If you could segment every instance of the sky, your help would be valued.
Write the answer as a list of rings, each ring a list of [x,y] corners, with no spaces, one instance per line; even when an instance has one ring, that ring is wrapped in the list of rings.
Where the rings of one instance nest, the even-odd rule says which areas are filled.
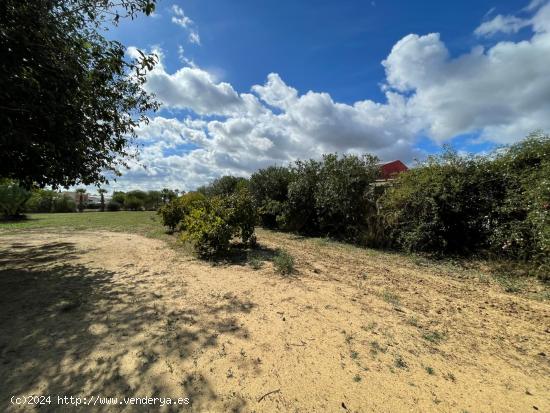
[[[150,123],[137,128],[141,159],[107,188],[119,190],[173,188],[189,191],[222,175],[248,176],[256,170],[271,165],[285,165],[297,159],[319,158],[323,153],[373,153],[384,161],[399,159],[410,165],[450,144],[460,151],[483,154],[498,146],[516,142],[534,130],[550,131],[550,4],[548,0],[516,1],[463,1],[459,2],[423,1],[338,1],[160,0],[153,16],[123,21],[106,35],[127,45],[128,58],[137,57],[137,49],[159,56],[159,63],[147,76],[145,87],[161,104],[160,110],[150,116]]]

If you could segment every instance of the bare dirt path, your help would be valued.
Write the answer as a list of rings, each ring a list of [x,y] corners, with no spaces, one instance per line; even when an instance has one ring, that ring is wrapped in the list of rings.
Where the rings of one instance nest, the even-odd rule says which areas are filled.
[[[134,235],[108,232],[58,233],[25,233],[0,237],[0,410],[23,411],[8,404],[11,395],[39,394],[117,397],[189,397],[191,405],[177,408],[165,406],[162,411],[235,412],[394,412],[398,411],[501,412],[550,411],[550,304],[504,293],[492,284],[445,275],[436,268],[419,266],[404,256],[376,253],[261,231],[258,241],[268,249],[283,246],[297,258],[297,274],[286,278],[275,274],[270,263],[255,271],[245,263],[215,266],[194,260],[166,246],[165,242]],[[159,411],[159,406],[116,406],[95,406],[93,411]],[[39,411],[62,411],[57,404],[43,407]]]

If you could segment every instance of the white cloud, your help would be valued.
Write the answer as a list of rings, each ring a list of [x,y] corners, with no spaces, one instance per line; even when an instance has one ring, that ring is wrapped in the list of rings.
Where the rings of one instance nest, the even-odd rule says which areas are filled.
[[[536,129],[550,130],[550,77],[548,73],[548,57],[550,53],[550,5],[545,5],[531,20],[532,28],[535,32],[530,40],[515,42],[503,41],[486,50],[478,46],[470,52],[453,59],[437,33],[424,36],[408,35],[396,44],[388,57],[383,63],[386,69],[388,89],[408,94],[407,106],[410,116],[420,120],[429,136],[439,141],[444,141],[463,133],[480,132],[483,138],[500,143],[509,143]]]
[[[173,13],[173,15],[171,19],[172,22],[184,28],[187,28],[194,23],[193,22],[188,16],[186,16],[182,8],[176,5],[173,5],[171,9]]]
[[[180,6],[176,5],[172,5],[171,10],[173,14],[171,18],[172,23],[176,24],[189,31],[188,40],[191,44],[201,45],[200,36],[193,20],[186,16],[184,10]]]
[[[530,25],[530,21],[526,19],[519,18],[515,16],[509,16],[497,15],[492,19],[488,21],[484,22],[479,26],[475,29],[475,34],[479,36],[491,36],[498,33],[504,33],[508,34],[517,32],[521,29],[525,27]]]
[[[201,44],[200,37],[198,33],[199,32],[194,31],[190,32],[190,33],[188,38],[191,43],[199,45]]]
[[[529,19],[533,34],[531,39],[517,42],[501,41],[486,49],[480,46],[453,58],[438,34],[408,35],[395,44],[388,56],[382,63],[387,74],[384,86],[385,102],[363,100],[350,104],[337,102],[327,93],[310,91],[301,94],[275,73],[268,74],[265,84],[251,86],[252,93],[239,93],[228,83],[218,81],[211,73],[197,66],[183,67],[173,73],[168,73],[162,62],[149,74],[146,89],[156,94],[166,109],[188,109],[197,115],[181,120],[159,116],[138,130],[139,141],[145,145],[141,160],[148,168],[135,167],[124,179],[147,188],[170,186],[188,190],[223,174],[248,175],[259,168],[274,164],[283,164],[295,159],[317,157],[326,152],[372,152],[386,160],[398,158],[407,161],[422,154],[415,149],[415,141],[420,134],[442,143],[460,134],[476,133],[483,139],[498,143],[514,142],[535,129],[550,130],[550,77],[548,73],[548,57],[550,53],[550,6],[546,5],[539,8]],[[184,146],[192,149],[178,151]]]

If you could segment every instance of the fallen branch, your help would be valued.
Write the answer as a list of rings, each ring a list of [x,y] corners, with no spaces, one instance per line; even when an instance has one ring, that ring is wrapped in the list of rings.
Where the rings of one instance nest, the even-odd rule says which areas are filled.
[[[279,393],[280,391],[280,389],[276,389],[276,390],[271,391],[265,394],[258,399],[258,403],[262,401],[266,396],[276,393]]]

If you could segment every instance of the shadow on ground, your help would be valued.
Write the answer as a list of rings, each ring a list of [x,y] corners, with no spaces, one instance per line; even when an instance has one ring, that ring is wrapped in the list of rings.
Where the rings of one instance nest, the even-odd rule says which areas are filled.
[[[167,305],[166,294],[151,291],[143,277],[92,267],[82,259],[84,252],[71,242],[49,242],[42,245],[15,243],[0,251],[0,378],[0,410],[10,410],[9,400],[12,395],[27,395],[31,394],[81,396],[97,395],[123,397],[188,397],[192,404],[190,410],[200,411],[219,395],[201,372],[178,369],[180,363],[187,363],[207,347],[217,346],[220,334],[248,339],[248,331],[235,321],[237,313],[249,313],[256,305],[233,296],[223,297],[207,303],[196,303],[187,299],[184,286],[177,296],[179,306]],[[238,411],[245,407],[245,400],[232,400],[228,408]],[[40,411],[59,411],[61,407],[54,403],[42,407]],[[124,411],[158,410],[150,406],[129,408]],[[178,408],[165,407],[168,412],[182,410]]]

